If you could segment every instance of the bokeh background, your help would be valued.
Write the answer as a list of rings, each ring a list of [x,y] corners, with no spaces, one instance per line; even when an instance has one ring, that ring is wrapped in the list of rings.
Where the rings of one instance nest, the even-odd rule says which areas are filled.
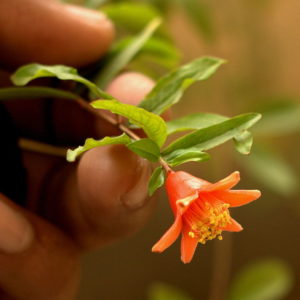
[[[300,2],[296,0],[228,0],[224,1],[212,0],[180,0],[158,1],[130,1],[136,3],[149,3],[159,9],[164,16],[169,33],[182,55],[182,63],[203,55],[212,55],[224,58],[229,61],[212,78],[191,87],[185,95],[184,100],[173,108],[174,118],[198,111],[219,113],[232,116],[245,112],[256,111],[263,113],[263,120],[253,130],[255,139],[252,155],[245,157],[235,151],[231,142],[210,152],[214,159],[197,165],[187,164],[185,169],[200,177],[216,182],[236,169],[241,171],[241,187],[260,189],[263,195],[259,200],[249,205],[233,210],[233,215],[244,227],[244,231],[238,234],[225,233],[223,242],[213,241],[204,246],[199,246],[194,259],[189,265],[183,265],[179,258],[179,243],[175,244],[164,253],[159,255],[151,253],[150,249],[173,221],[165,193],[160,191],[156,212],[146,227],[134,236],[84,257],[82,284],[78,300],[143,300],[186,299],[209,300],[271,300],[282,299],[291,300],[300,299],[300,245],[298,228],[300,228],[299,176],[300,86]],[[182,291],[191,297],[181,295],[163,296],[167,288],[156,283],[166,284]],[[97,1],[106,5],[122,1]],[[96,1],[89,0],[87,5],[94,6]],[[245,277],[246,283],[238,282]]]

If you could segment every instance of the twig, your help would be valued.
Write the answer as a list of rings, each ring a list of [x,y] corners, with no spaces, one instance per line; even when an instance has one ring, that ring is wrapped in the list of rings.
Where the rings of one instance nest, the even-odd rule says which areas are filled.
[[[129,128],[120,122],[120,118],[116,118],[99,110],[95,109],[87,102],[79,98],[74,100],[85,110],[91,113],[97,117],[103,119],[119,129],[135,140],[140,140],[141,138],[134,132]],[[21,138],[19,144],[22,149],[36,152],[40,153],[53,155],[63,157],[66,155],[66,148],[60,147],[55,146],[35,141],[27,139]],[[172,170],[165,160],[160,156],[159,162],[164,169],[166,173],[172,172]]]
[[[25,150],[32,151],[43,154],[47,154],[60,157],[65,157],[67,149],[62,147],[59,147],[43,143],[29,139],[21,138],[19,141],[19,146],[20,148]]]

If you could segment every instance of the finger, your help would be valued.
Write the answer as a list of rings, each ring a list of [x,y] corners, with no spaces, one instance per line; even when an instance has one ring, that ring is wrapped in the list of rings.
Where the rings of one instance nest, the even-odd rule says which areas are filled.
[[[138,105],[152,89],[154,85],[154,81],[148,77],[142,74],[135,72],[127,72],[118,76],[109,84],[107,88],[107,92],[117,99],[123,103],[134,105]],[[101,136],[110,135],[115,135],[120,132],[113,126],[106,121],[100,119],[95,122],[95,127],[96,133]],[[108,111],[104,111],[104,113],[111,116],[116,117],[116,116]]]
[[[86,248],[98,247],[113,240],[123,237],[137,230],[145,223],[152,211],[154,202],[149,199],[147,195],[148,182],[151,171],[151,166],[147,161],[137,156],[122,146],[108,146],[94,149],[86,153],[82,158],[77,169],[57,177],[55,185],[62,198],[56,197],[57,201],[49,203],[48,211],[53,219],[69,232],[80,244]],[[119,100],[137,104],[153,86],[153,82],[142,75],[131,73],[117,78],[110,86],[110,92],[116,96],[117,92]]]
[[[75,294],[78,287],[79,267],[77,250],[64,234],[51,225],[30,213],[20,208],[1,194],[0,197],[0,290],[5,296],[1,295],[1,299],[46,300],[68,300],[74,299]]]
[[[112,135],[120,133],[112,125],[101,119],[97,118],[92,114],[84,110],[78,103],[59,99],[53,102],[50,111],[51,115],[46,118],[44,113],[45,109],[43,102],[33,99],[25,102],[19,101],[9,101],[7,107],[13,120],[22,136],[44,141],[51,135],[53,137],[51,143],[55,143],[65,145],[77,145],[83,143],[86,137],[100,138],[107,135]],[[122,74],[114,79],[107,90],[120,101],[131,104],[138,104],[152,88],[154,84],[150,78],[138,73],[131,72]],[[49,128],[51,129],[50,135]]]
[[[107,88],[107,92],[117,99],[124,103],[134,105],[138,105],[152,89],[154,85],[154,81],[148,77],[140,73],[134,72],[127,72],[122,74],[117,77],[109,84]]]
[[[82,157],[76,172],[72,172],[65,183],[63,191],[59,191],[63,198],[58,200],[55,206],[49,209],[52,213],[51,219],[61,226],[82,248],[87,249],[97,248],[111,242],[129,235],[141,228],[147,221],[153,209],[154,202],[148,197],[147,192],[148,181],[151,173],[151,166],[147,161],[137,156],[122,146],[108,146],[97,148],[91,150]],[[56,181],[62,181],[66,174],[61,174]]]
[[[46,1],[42,0],[0,0],[0,65],[7,67],[15,67],[24,63],[35,62],[50,64],[64,64],[76,66],[82,66],[90,63],[98,59],[108,48],[113,38],[114,34],[112,23],[101,13],[72,5],[67,5],[55,0],[50,0]]]

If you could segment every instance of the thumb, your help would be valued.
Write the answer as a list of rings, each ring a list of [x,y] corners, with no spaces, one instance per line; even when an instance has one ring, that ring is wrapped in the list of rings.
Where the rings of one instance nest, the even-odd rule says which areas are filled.
[[[78,286],[79,268],[78,257],[77,252],[71,241],[61,232],[53,226],[27,211],[20,208],[2,194],[0,194],[0,299],[7,299],[37,300],[53,300],[51,299],[62,300],[73,299]]]
[[[58,63],[76,66],[82,66],[90,63],[98,59],[108,48],[113,38],[114,32],[112,24],[104,15],[99,12],[73,5],[69,5],[53,0],[0,0],[0,65],[7,68],[13,68],[21,64],[32,62],[37,62],[49,64],[54,64]]]

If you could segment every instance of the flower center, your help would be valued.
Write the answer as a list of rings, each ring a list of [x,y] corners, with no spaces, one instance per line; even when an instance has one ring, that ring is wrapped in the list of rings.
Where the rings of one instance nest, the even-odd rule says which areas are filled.
[[[198,243],[205,244],[209,240],[216,238],[222,240],[221,234],[228,223],[229,225],[231,217],[228,210],[229,204],[221,203],[212,203],[207,201],[203,201],[198,199],[189,208],[189,210],[185,213],[184,218],[190,227],[189,236],[198,239]]]

